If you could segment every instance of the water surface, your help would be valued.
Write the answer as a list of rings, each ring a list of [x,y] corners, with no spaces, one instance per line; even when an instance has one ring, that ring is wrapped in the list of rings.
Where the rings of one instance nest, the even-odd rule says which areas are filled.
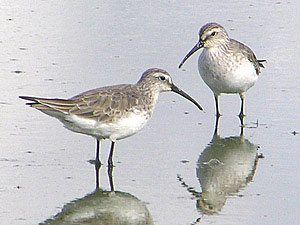
[[[299,224],[300,166],[299,162],[300,154],[300,111],[299,107],[300,67],[300,21],[296,19],[300,9],[300,4],[295,1],[200,1],[169,1],[145,2],[51,1],[28,2],[18,0],[14,2],[4,1],[0,3],[0,21],[2,29],[0,40],[1,51],[0,82],[1,93],[0,102],[0,171],[2,175],[0,186],[0,222],[7,224],[39,224],[61,213],[66,205],[89,198],[95,192],[95,168],[87,161],[94,158],[95,139],[68,131],[57,121],[24,105],[24,101],[18,99],[18,95],[28,95],[67,98],[86,90],[106,85],[136,82],[144,71],[151,67],[165,68],[171,74],[175,83],[201,103],[207,113],[200,112],[194,105],[177,95],[169,93],[161,95],[152,119],[141,132],[116,144],[114,176],[114,188],[116,192],[127,196],[146,212],[153,224],[171,225],[194,224]],[[201,25],[212,21],[218,22],[226,28],[230,36],[250,46],[259,58],[268,61],[257,82],[246,94],[246,113],[244,135],[240,136],[239,118],[239,97],[235,95],[225,95],[220,98],[221,117],[218,136],[214,136],[215,124],[213,95],[201,79],[196,68],[198,53],[188,60],[181,71],[176,67],[198,39],[198,31]],[[100,196],[106,196],[111,187],[104,164],[100,172]],[[109,142],[102,142],[102,160],[107,161]]]

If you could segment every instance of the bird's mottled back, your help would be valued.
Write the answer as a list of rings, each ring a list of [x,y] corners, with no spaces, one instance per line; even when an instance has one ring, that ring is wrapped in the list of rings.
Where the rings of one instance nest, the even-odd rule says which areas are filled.
[[[50,115],[54,113],[59,117],[63,117],[63,115],[76,115],[88,119],[93,119],[99,122],[112,122],[118,120],[125,114],[130,113],[135,110],[142,110],[143,102],[147,96],[141,96],[136,85],[130,84],[125,84],[121,85],[117,85],[99,88],[88,91],[75,96],[69,99],[49,99],[43,98],[21,97],[35,102],[29,104],[33,107],[44,112],[45,113]]]
[[[140,96],[140,94],[136,86],[131,84],[125,84],[121,85],[118,85],[100,88],[89,91],[73,97],[69,100],[72,100],[74,104],[72,108],[70,108],[68,112],[72,114],[79,115],[86,118],[94,118],[101,122],[111,122],[117,120],[126,114],[131,112],[136,109],[139,109],[141,105],[140,102],[144,100],[144,96]]]
[[[228,47],[228,51],[237,52],[239,52],[252,63],[255,68],[257,76],[258,75],[260,74],[260,67],[264,68],[263,64],[258,61],[253,51],[248,47],[242,43],[233,39],[230,39],[230,44]]]

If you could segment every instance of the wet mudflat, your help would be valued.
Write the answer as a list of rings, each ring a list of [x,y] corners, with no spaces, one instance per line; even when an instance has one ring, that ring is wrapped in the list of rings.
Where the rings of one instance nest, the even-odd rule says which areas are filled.
[[[300,3],[283,1],[265,1],[233,2],[205,1],[179,2],[135,3],[86,1],[66,2],[57,1],[33,3],[16,1],[0,3],[2,34],[0,38],[1,53],[0,82],[1,93],[0,102],[0,200],[0,224],[37,224],[46,222],[55,224],[55,219],[61,219],[65,212],[76,212],[75,219],[83,218],[87,215],[103,215],[98,222],[90,220],[90,224],[111,224],[110,220],[121,218],[128,224],[186,224],[299,224],[300,150],[300,114],[299,103],[300,72],[299,54],[300,22],[294,18],[299,14]],[[172,93],[161,94],[152,119],[142,131],[130,138],[117,142],[115,156],[116,165],[113,171],[113,194],[111,180],[105,164],[99,170],[99,189],[96,190],[95,168],[87,161],[94,158],[95,142],[94,138],[69,132],[56,120],[26,106],[17,96],[26,95],[67,98],[89,89],[113,84],[136,83],[142,72],[151,67],[163,68],[171,74],[175,83],[201,103],[207,113],[202,113],[189,102]],[[223,24],[230,36],[250,46],[259,59],[268,59],[256,85],[247,92],[245,126],[242,137],[238,116],[240,104],[238,95],[225,95],[220,97],[220,108],[223,115],[220,119],[218,133],[215,133],[215,114],[213,94],[200,78],[197,68],[198,53],[186,62],[182,71],[177,68],[181,60],[198,39],[198,29],[204,24],[212,21]],[[105,140],[102,144],[101,158],[105,162],[108,157],[109,142]],[[119,209],[114,213],[102,205]],[[116,216],[121,212],[132,217]],[[102,212],[110,212],[110,217]],[[58,220],[56,224],[64,224]]]

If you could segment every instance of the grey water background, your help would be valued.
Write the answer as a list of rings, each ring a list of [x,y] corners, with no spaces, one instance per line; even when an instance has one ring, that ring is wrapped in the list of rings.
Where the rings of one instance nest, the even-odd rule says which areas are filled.
[[[300,97],[300,22],[299,17],[300,3],[296,1],[139,1],[16,1],[0,1],[0,49],[0,116],[0,224],[38,224],[61,212],[65,205],[77,199],[81,199],[95,191],[95,168],[86,161],[95,157],[95,140],[87,136],[73,133],[67,130],[57,121],[24,105],[24,101],[18,99],[18,95],[26,95],[67,98],[91,88],[122,83],[135,83],[146,69],[153,67],[165,68],[172,76],[174,83],[194,97],[204,108],[206,113],[199,112],[196,107],[179,96],[171,93],[161,94],[152,119],[141,132],[116,144],[114,176],[115,190],[141,203],[149,213],[154,224],[294,224],[299,224],[300,166],[300,111],[299,107]],[[219,127],[219,137],[214,138],[215,112],[213,95],[198,75],[197,64],[198,53],[186,62],[182,71],[177,68],[182,59],[198,39],[199,28],[204,24],[213,21],[223,24],[230,36],[248,45],[259,59],[268,59],[255,86],[247,92],[244,138],[239,138],[240,129],[238,116],[240,104],[238,95],[225,95],[220,98],[221,117]],[[105,165],[100,169],[100,186],[105,192],[111,189]],[[103,141],[101,159],[106,162],[110,142]]]

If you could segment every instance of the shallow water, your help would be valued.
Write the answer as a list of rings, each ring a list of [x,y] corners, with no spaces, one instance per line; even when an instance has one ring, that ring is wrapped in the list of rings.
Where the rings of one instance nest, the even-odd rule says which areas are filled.
[[[26,106],[17,96],[26,95],[67,98],[91,88],[120,83],[133,83],[138,80],[142,72],[151,67],[165,68],[171,74],[175,83],[192,96],[204,107],[206,113],[199,112],[196,107],[179,96],[171,93],[161,95],[152,119],[142,131],[130,138],[117,142],[115,156],[116,167],[113,172],[115,194],[124,197],[125,205],[132,201],[134,212],[143,211],[146,219],[143,224],[171,224],[299,224],[300,156],[300,111],[299,107],[300,93],[300,48],[298,43],[300,36],[300,21],[296,19],[300,9],[299,2],[277,1],[229,1],[222,3],[218,1],[173,1],[145,3],[113,1],[105,2],[87,1],[42,1],[29,3],[18,0],[13,2],[5,1],[0,3],[0,21],[2,29],[0,40],[2,52],[0,56],[0,85],[2,92],[0,99],[0,172],[2,176],[0,184],[0,224],[39,224],[58,215],[74,201],[84,205],[84,197],[97,196],[96,202],[107,201],[111,187],[105,164],[100,170],[99,195],[95,195],[95,167],[87,162],[95,156],[95,139],[68,131],[56,120]],[[214,136],[215,124],[213,95],[201,79],[197,70],[198,53],[189,59],[180,71],[177,66],[185,55],[197,41],[200,26],[211,21],[219,22],[226,28],[230,36],[250,46],[259,59],[268,59],[255,86],[247,92],[244,136],[240,137],[239,118],[239,97],[235,95],[225,95],[220,98],[221,117],[218,136]],[[106,162],[110,142],[106,141],[102,143],[102,160]]]

